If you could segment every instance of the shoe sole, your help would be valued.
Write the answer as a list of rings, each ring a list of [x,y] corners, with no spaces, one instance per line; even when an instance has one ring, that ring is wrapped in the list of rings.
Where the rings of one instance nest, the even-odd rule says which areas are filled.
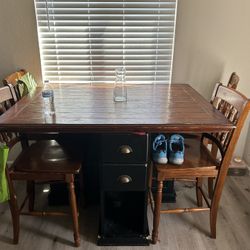
[[[173,160],[169,159],[170,163],[177,165],[179,165],[183,164],[184,160],[182,159],[176,160],[178,159]]]
[[[161,158],[161,159],[154,160],[156,163],[161,164],[165,164],[169,161],[165,158]]]

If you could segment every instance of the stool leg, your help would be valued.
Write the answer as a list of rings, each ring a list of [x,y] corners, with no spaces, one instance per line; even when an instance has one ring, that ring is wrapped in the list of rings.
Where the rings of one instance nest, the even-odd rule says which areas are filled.
[[[157,188],[156,199],[154,211],[153,224],[152,239],[152,243],[155,244],[157,243],[158,237],[158,230],[160,219],[160,212],[162,200],[162,195],[163,181],[157,181]]]
[[[14,244],[18,244],[19,239],[20,223],[20,218],[18,208],[16,202],[17,201],[10,200],[9,203],[10,210],[11,212],[13,227],[13,242]]]
[[[149,165],[148,174],[148,184],[147,182],[148,186],[148,204],[152,205],[150,206],[152,207],[153,202],[151,198],[152,192],[152,181],[153,175],[152,177],[153,173],[153,165],[152,161]]]
[[[208,179],[208,190],[209,198],[212,199],[213,195],[213,190],[214,192],[213,187],[213,182],[214,178],[210,177]]]
[[[14,244],[18,244],[19,239],[20,223],[20,214],[18,206],[17,199],[14,187],[13,181],[10,176],[7,170],[6,169],[6,174],[8,182],[9,188],[10,197],[9,204],[10,209],[12,218],[13,230],[13,242]]]
[[[71,179],[69,183],[68,182],[69,193],[69,197],[72,214],[73,223],[74,235],[75,246],[80,246],[79,226],[78,220],[78,216],[77,205],[75,193],[74,184],[74,176],[72,175],[70,179]]]
[[[216,229],[217,217],[219,205],[220,200],[224,183],[227,171],[226,173],[226,171],[220,175],[217,179],[215,185],[213,195],[211,202],[210,217],[210,222],[211,238],[216,238]]]
[[[203,203],[202,201],[203,201],[202,199],[202,197],[203,199],[202,194],[199,188],[203,187],[202,186],[202,181],[203,181],[201,177],[197,178],[196,186],[196,190],[197,204],[198,207],[202,207]]]
[[[35,186],[34,181],[27,181],[27,191],[29,198],[29,209],[30,213],[32,211],[34,211],[34,207],[35,195]]]

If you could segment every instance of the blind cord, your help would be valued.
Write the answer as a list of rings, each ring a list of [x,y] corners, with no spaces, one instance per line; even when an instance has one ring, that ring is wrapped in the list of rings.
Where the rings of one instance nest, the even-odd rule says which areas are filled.
[[[91,26],[90,17],[90,5],[89,0],[88,1],[88,31],[89,47],[89,55],[90,59],[89,57],[90,67],[90,84],[91,86],[94,80],[93,68],[92,53],[91,35],[91,28],[90,24]]]
[[[125,5],[124,0],[123,1],[123,14],[122,29],[123,44],[123,48],[122,55],[123,60],[122,64],[124,68],[125,66]]]
[[[51,31],[50,24],[50,20],[49,9],[47,0],[45,0],[46,9],[47,19],[48,30]]]
[[[154,78],[154,84],[156,84],[157,77],[158,61],[158,57],[159,41],[159,31],[160,15],[160,11],[161,5],[160,0],[158,0],[158,10],[157,21],[158,19],[157,23],[157,27],[156,38],[157,38],[156,45],[155,63]]]

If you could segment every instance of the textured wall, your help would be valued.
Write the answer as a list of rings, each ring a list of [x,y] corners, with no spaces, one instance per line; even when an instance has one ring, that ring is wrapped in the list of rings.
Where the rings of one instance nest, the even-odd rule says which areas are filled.
[[[184,82],[189,83],[204,96],[209,99],[215,83],[220,81],[226,84],[231,73],[235,71],[239,74],[240,78],[238,89],[247,96],[250,97],[250,18],[249,12],[250,8],[250,0],[211,0],[207,1],[195,0],[179,0],[177,22],[175,51],[173,69],[173,82]],[[248,133],[249,123],[249,118],[243,130],[234,155],[242,156],[242,154],[250,164],[250,130]]]
[[[33,0],[23,0],[19,1],[15,0],[1,0],[0,15],[0,32],[1,36],[0,41],[0,80],[4,78],[7,75],[17,70],[17,69],[24,68],[33,73],[37,81],[41,83],[41,66],[40,61],[38,41],[37,34],[35,13],[34,8],[34,4]]]

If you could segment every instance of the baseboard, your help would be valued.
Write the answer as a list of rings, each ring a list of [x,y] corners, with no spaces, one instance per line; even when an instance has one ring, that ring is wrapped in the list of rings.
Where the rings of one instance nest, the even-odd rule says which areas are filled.
[[[248,175],[249,173],[249,167],[244,160],[238,158],[234,158],[233,160],[232,158],[228,171],[228,175],[231,176],[241,176]]]

